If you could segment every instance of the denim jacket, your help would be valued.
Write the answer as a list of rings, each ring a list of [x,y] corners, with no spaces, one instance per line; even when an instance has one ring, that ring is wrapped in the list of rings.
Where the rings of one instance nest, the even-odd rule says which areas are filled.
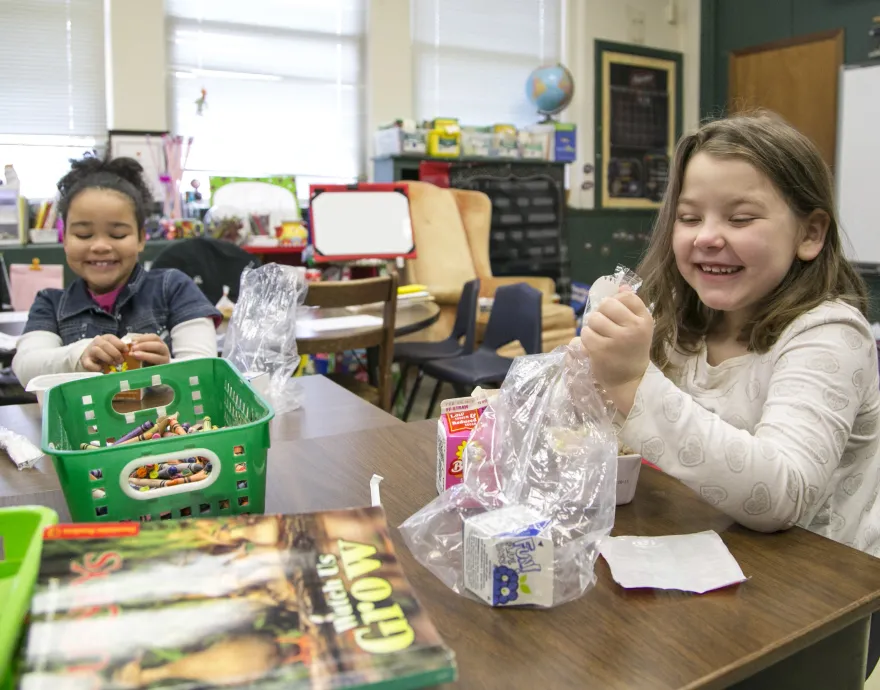
[[[129,333],[158,334],[171,349],[170,331],[183,322],[205,317],[219,319],[220,315],[190,278],[177,269],[146,271],[138,264],[118,296],[112,312],[108,313],[94,302],[83,279],[76,279],[66,290],[48,289],[39,292],[30,310],[25,332],[48,331],[60,336],[65,346],[80,340],[108,334],[122,338]]]

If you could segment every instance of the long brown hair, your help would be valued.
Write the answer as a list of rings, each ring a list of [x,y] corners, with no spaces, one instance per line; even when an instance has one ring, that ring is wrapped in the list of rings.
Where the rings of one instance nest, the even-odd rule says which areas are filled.
[[[654,304],[655,329],[651,352],[651,359],[662,368],[668,366],[667,348],[672,347],[684,353],[694,353],[699,347],[700,341],[719,324],[723,313],[705,306],[678,270],[673,252],[672,238],[678,203],[688,162],[699,151],[720,158],[735,158],[748,162],[767,177],[782,195],[796,216],[804,220],[815,210],[825,211],[830,221],[823,248],[814,260],[807,262],[795,259],[785,278],[759,305],[740,335],[750,351],[766,352],[776,341],[787,326],[799,316],[829,299],[839,299],[855,307],[867,317],[868,301],[865,283],[845,258],[835,208],[832,175],[817,149],[809,139],[774,114],[763,111],[704,123],[695,133],[684,136],[677,145],[669,176],[668,185],[655,225],[649,246],[638,270],[644,281],[640,294],[647,304]]]

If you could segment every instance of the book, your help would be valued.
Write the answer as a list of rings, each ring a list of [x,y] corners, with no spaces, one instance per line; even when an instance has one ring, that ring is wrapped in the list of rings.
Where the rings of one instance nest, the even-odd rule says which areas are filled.
[[[445,646],[406,580],[393,549],[382,507],[376,507],[285,516],[242,515],[216,519],[52,526],[45,531],[43,554],[20,664],[22,690],[120,690],[124,689],[203,690],[210,688],[382,688],[386,690],[413,690],[455,680],[454,654]]]

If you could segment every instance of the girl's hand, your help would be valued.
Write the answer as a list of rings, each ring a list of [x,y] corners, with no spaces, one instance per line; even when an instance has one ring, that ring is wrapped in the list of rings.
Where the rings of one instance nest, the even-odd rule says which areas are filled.
[[[133,335],[130,351],[131,356],[145,364],[154,365],[168,364],[170,361],[170,352],[164,341],[157,334]]]
[[[628,414],[639,384],[650,362],[650,349],[653,333],[653,318],[640,298],[625,286],[618,294],[603,301],[595,313],[590,315],[581,333],[582,342],[590,358],[593,374],[622,413]]]
[[[124,354],[127,350],[127,346],[118,338],[112,335],[102,335],[94,338],[81,357],[81,362],[84,369],[89,372],[103,372],[108,366],[121,364],[124,359]]]

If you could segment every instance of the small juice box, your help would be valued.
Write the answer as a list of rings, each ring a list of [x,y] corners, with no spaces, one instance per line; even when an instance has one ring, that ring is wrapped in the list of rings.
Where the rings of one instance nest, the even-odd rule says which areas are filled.
[[[108,365],[103,372],[106,374],[124,372],[141,368],[142,362],[131,356],[129,352],[132,341],[131,336],[126,336],[121,340],[127,346],[123,362],[118,365]],[[144,396],[145,388],[119,392],[114,396],[114,400],[126,400],[141,401]]]
[[[464,575],[466,588],[491,606],[529,606],[548,607],[553,605],[554,585],[554,546],[549,536],[543,533],[549,521],[527,506],[513,505],[466,519],[464,527]]]
[[[463,481],[463,457],[466,445],[471,433],[488,403],[484,395],[473,396],[446,400],[441,403],[441,414],[438,424],[437,449],[437,490],[440,494]]]

